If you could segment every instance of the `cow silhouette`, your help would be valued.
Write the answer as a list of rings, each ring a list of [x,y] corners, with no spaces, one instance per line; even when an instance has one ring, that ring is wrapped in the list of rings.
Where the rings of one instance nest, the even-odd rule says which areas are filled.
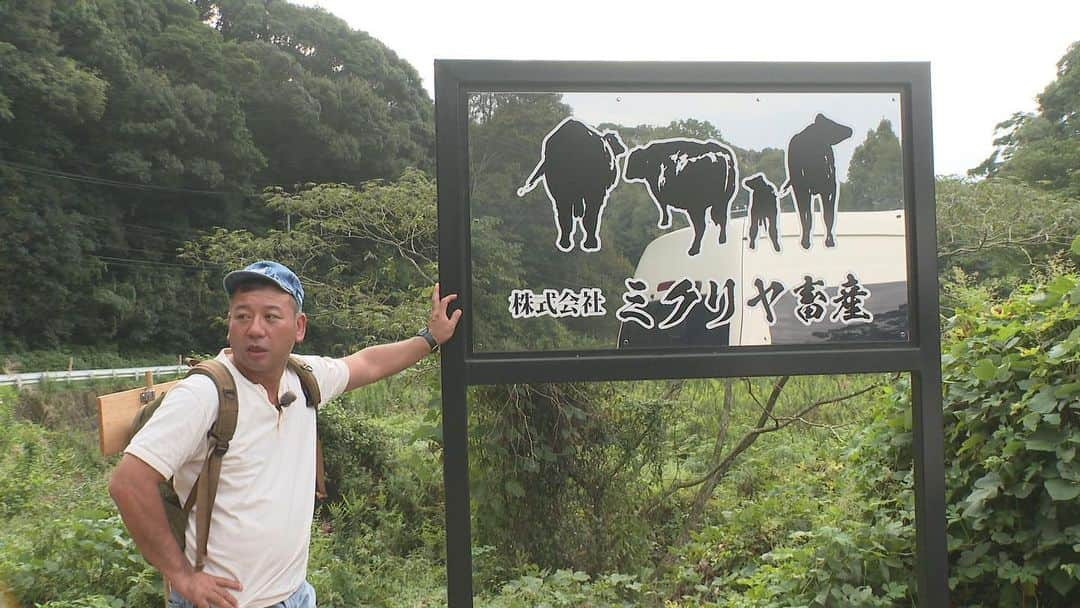
[[[751,192],[749,214],[750,222],[749,247],[754,250],[760,226],[766,228],[775,251],[779,252],[781,249],[777,224],[779,212],[778,195],[775,185],[768,180],[764,173],[758,172],[742,181],[743,186]]]
[[[786,156],[787,179],[780,193],[792,192],[802,228],[801,246],[805,249],[810,249],[813,218],[813,201],[816,196],[820,200],[826,229],[825,246],[835,247],[834,230],[837,202],[837,182],[833,146],[851,137],[853,132],[851,128],[837,123],[819,113],[812,124],[793,136],[789,143]]]
[[[730,205],[738,190],[738,171],[736,157],[731,148],[714,140],[678,139],[655,140],[643,146],[636,147],[627,154],[624,181],[645,183],[649,193],[660,213],[658,228],[670,228],[672,208],[685,214],[694,228],[694,238],[688,253],[692,256],[699,253],[706,226],[707,212],[711,212],[712,221],[720,227],[719,243],[726,242],[726,229]]]
[[[561,251],[568,252],[574,248],[573,234],[579,223],[584,233],[580,246],[583,251],[592,252],[601,249],[600,232],[603,211],[610,193],[619,180],[619,164],[616,160],[627,151],[618,133],[611,131],[601,132],[572,117],[568,117],[555,126],[543,139],[540,160],[523,186],[517,190],[517,196],[524,197],[542,179],[551,204],[558,233],[555,246]]]

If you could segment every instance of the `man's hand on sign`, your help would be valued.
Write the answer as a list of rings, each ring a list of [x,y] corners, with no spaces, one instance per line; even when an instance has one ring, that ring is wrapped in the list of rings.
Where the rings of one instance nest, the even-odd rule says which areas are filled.
[[[435,283],[432,295],[430,316],[427,327],[439,345],[443,344],[452,337],[462,313],[461,309],[456,310],[448,316],[447,312],[449,304],[457,299],[457,294],[451,294],[441,298],[440,283]]]

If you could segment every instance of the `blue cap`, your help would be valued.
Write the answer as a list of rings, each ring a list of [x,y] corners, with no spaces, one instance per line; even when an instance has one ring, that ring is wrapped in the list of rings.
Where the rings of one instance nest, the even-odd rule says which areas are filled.
[[[287,267],[277,262],[264,260],[253,263],[242,269],[228,273],[224,278],[223,285],[228,295],[232,296],[237,284],[242,281],[252,279],[271,283],[292,296],[297,303],[299,311],[303,305],[304,292],[300,281],[296,274]]]

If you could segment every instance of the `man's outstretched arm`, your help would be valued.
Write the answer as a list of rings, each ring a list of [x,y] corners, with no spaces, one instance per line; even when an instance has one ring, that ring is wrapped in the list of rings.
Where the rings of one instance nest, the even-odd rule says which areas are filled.
[[[227,589],[241,590],[240,582],[196,572],[183,553],[172,535],[157,485],[165,479],[152,467],[131,454],[125,454],[110,478],[109,491],[119,510],[124,523],[142,555],[152,565],[159,570],[175,591],[200,608],[209,605],[236,608],[237,602]]]
[[[371,383],[399,372],[416,363],[431,351],[431,347],[424,338],[416,336],[401,341],[368,347],[343,358],[349,370],[349,380],[346,391]],[[431,303],[431,312],[427,327],[438,344],[443,344],[452,337],[462,313],[460,309],[448,315],[447,311],[449,304],[457,298],[456,294],[441,297],[439,284],[435,283]]]

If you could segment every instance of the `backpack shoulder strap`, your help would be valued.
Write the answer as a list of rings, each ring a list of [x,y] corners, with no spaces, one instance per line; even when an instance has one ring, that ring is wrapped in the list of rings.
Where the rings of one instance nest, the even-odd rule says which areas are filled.
[[[206,460],[192,493],[197,495],[196,522],[197,551],[195,569],[202,572],[205,562],[211,515],[220,477],[221,461],[235,432],[238,414],[238,402],[235,381],[227,367],[221,362],[214,360],[208,360],[199,363],[188,372],[188,376],[196,374],[208,376],[215,384],[218,394],[218,416],[208,433],[209,448]],[[190,495],[185,508],[190,509],[192,500]]]
[[[210,433],[223,448],[223,452],[228,449],[228,444],[231,440],[235,432],[238,413],[238,402],[235,382],[231,373],[225,364],[213,359],[200,362],[189,370],[187,376],[202,375],[209,377],[217,388],[219,406],[217,419],[210,429]]]
[[[312,367],[297,355],[290,355],[288,362],[288,366],[299,378],[306,400],[308,407],[318,408],[321,402],[321,392]]]
[[[297,355],[290,355],[287,366],[298,375],[308,406],[314,408],[317,414],[321,399],[321,392],[312,367]],[[317,438],[316,443],[316,486],[315,490],[316,496],[320,500],[326,498],[327,494],[325,478],[325,469],[321,446],[321,442]]]

